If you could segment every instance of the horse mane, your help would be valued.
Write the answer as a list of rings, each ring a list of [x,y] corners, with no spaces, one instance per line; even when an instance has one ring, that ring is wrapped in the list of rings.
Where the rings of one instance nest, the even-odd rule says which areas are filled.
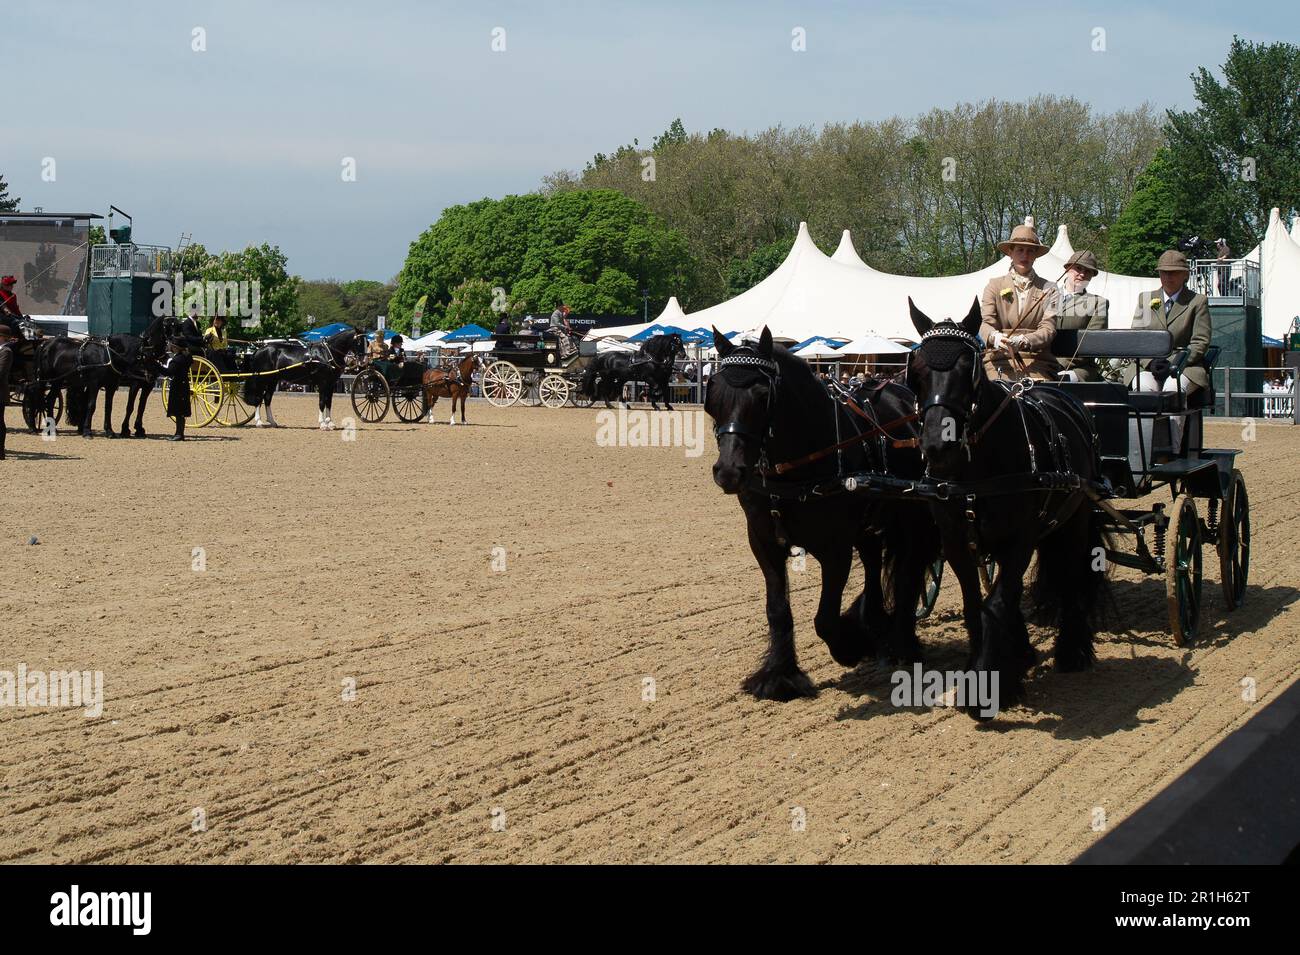
[[[159,315],[153,318],[139,337],[144,341],[148,341],[162,334],[166,316]]]
[[[333,333],[325,338],[324,342],[331,345],[336,344],[346,336],[355,336],[359,333],[357,329],[351,325],[337,332]]]

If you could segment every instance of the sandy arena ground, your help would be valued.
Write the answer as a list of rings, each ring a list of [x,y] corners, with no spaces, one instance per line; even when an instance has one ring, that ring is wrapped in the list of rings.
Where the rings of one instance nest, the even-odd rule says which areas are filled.
[[[900,710],[889,705],[889,675],[868,665],[848,673],[832,662],[810,625],[820,578],[814,561],[793,585],[799,652],[821,695],[789,704],[754,701],[737,690],[765,646],[761,580],[748,549],[738,505],[711,484],[712,436],[693,460],[680,449],[615,449],[596,446],[594,411],[469,407],[470,427],[385,424],[363,428],[352,442],[315,430],[315,399],[277,398],[281,430],[205,428],[186,444],[10,434],[0,555],[8,585],[0,599],[0,668],[103,670],[104,716],[88,720],[80,710],[0,708],[0,860],[31,862],[1068,862],[1094,841],[1094,806],[1114,826],[1298,677],[1299,428],[1265,425],[1244,445],[1237,425],[1210,425],[1206,443],[1238,447],[1252,502],[1254,555],[1246,607],[1226,615],[1213,551],[1206,550],[1205,614],[1199,645],[1181,651],[1167,634],[1163,581],[1121,571],[1115,587],[1127,631],[1101,636],[1095,672],[1060,677],[1041,664],[1030,680],[1029,703],[982,727],[953,709]],[[966,652],[951,581],[921,633],[932,666],[959,668]],[[147,421],[156,435],[170,431],[155,400]],[[1257,702],[1242,701],[1242,678],[1256,680]],[[506,548],[506,571],[492,571],[494,547]],[[194,547],[205,548],[206,571],[192,570]],[[656,700],[642,701],[643,678],[655,680]],[[355,701],[343,700],[346,680],[356,680]]]

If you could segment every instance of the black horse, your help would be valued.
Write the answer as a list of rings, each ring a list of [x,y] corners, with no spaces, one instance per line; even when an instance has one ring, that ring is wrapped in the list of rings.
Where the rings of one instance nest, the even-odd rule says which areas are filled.
[[[767,328],[756,345],[735,345],[714,330],[719,360],[706,392],[705,409],[714,420],[719,452],[712,478],[727,494],[736,494],[746,518],[749,543],[765,579],[769,646],[761,667],[744,681],[741,688],[758,698],[785,700],[817,693],[797,661],[788,591],[787,558],[795,545],[819,560],[823,585],[814,625],[836,662],[850,668],[876,649],[877,629],[886,628],[884,655],[901,660],[916,660],[915,611],[927,567],[938,554],[938,537],[925,507],[883,501],[865,494],[839,493],[843,475],[906,465],[897,454],[891,461],[884,449],[903,436],[910,405],[902,389],[878,389],[870,412],[861,415],[816,377],[807,363],[774,344]],[[863,594],[846,613],[840,604],[856,548],[868,573]],[[913,449],[911,469],[919,472],[919,459]]]
[[[1056,669],[1069,673],[1089,668],[1094,661],[1093,639],[1106,585],[1101,526],[1080,481],[1101,481],[1095,427],[1085,407],[1054,384],[994,381],[986,376],[977,334],[982,320],[978,299],[960,324],[930,320],[909,300],[912,320],[922,340],[910,358],[905,380],[920,404],[921,449],[930,479],[951,483],[951,498],[931,504],[942,536],[944,554],[960,583],[971,650],[970,665],[978,674],[997,674],[1000,707],[1020,698],[1023,676],[1036,660],[1020,605],[1024,575],[1036,551],[1038,560],[1032,595],[1039,613],[1057,618]],[[976,562],[984,555],[995,559],[999,571],[987,599],[982,599]],[[967,704],[970,715],[989,716]]]
[[[55,378],[50,383],[44,398],[47,405],[52,402],[54,389],[63,386],[67,395],[68,420],[77,424],[78,432],[84,436],[93,435],[93,419],[99,390],[104,391],[104,411],[103,426],[106,437],[128,437],[132,434],[131,417],[135,413],[134,433],[135,437],[146,437],[143,418],[147,403],[161,370],[161,361],[166,351],[168,333],[176,327],[175,321],[166,317],[155,317],[141,335],[115,334],[103,339],[89,339],[69,345],[51,345],[50,366]],[[124,384],[128,387],[128,401],[119,432],[115,432],[112,423],[113,402],[117,389]],[[64,375],[73,365],[70,356],[75,352],[76,373]]]
[[[317,342],[306,343],[295,339],[264,341],[249,359],[248,371],[255,373],[246,380],[243,399],[255,409],[255,426],[263,427],[261,408],[265,405],[267,426],[278,426],[271,409],[271,400],[280,381],[313,385],[318,395],[318,417],[320,430],[332,430],[334,426],[331,415],[333,393],[338,378],[364,356],[366,336],[355,328],[349,327]]]
[[[662,397],[667,410],[673,410],[669,398],[669,382],[677,356],[686,354],[680,334],[655,335],[643,343],[635,354],[608,352],[596,356],[586,370],[580,388],[581,393],[596,399],[602,399],[608,409],[612,399],[620,400],[625,384],[631,380],[649,384],[649,399],[654,410],[659,410],[655,396]]]

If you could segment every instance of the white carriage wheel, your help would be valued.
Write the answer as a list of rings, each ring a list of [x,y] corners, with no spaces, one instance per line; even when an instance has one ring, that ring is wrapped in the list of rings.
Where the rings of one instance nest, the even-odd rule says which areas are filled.
[[[548,374],[542,379],[539,388],[541,402],[548,408],[561,408],[568,402],[570,387],[568,381],[558,375]]]
[[[523,393],[523,382],[521,374],[513,364],[507,361],[495,361],[484,371],[481,381],[481,386],[484,397],[495,407],[508,407],[519,401]]]

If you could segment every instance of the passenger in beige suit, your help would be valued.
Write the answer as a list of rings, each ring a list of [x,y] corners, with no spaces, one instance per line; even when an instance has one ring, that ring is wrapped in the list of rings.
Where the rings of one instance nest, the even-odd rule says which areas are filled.
[[[998,249],[1012,259],[1012,268],[1006,275],[993,278],[986,285],[981,298],[982,327],[981,334],[985,344],[984,363],[988,377],[1013,380],[1027,377],[1042,380],[1055,380],[1060,367],[1051,350],[1059,307],[1059,291],[1055,285],[1038,275],[1033,268],[1033,261],[1049,250],[1040,242],[1032,226],[1022,225],[1014,228],[1011,237],[998,245]]]

